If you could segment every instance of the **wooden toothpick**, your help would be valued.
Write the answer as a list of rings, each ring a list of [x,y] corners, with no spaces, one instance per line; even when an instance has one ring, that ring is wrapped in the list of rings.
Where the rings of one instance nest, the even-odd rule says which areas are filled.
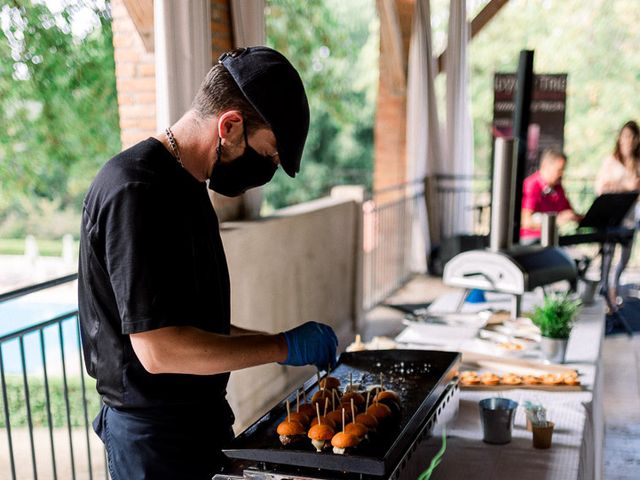
[[[355,419],[356,415],[355,414],[354,400],[355,399],[351,398],[351,403],[352,419],[352,423],[356,423]]]

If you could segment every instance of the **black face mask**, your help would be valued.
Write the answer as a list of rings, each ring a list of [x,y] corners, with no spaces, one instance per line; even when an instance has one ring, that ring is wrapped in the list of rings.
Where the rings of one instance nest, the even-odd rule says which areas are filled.
[[[209,180],[209,188],[220,194],[230,197],[239,196],[248,190],[265,184],[271,180],[277,170],[277,166],[270,157],[261,155],[249,146],[247,139],[247,132],[245,127],[244,131],[245,149],[242,155],[228,163],[221,163],[221,139],[219,139],[217,150],[217,157],[212,169],[211,176]]]

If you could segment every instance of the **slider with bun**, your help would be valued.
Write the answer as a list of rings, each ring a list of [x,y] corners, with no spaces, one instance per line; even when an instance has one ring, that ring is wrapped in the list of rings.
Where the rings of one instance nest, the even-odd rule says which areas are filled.
[[[353,449],[359,444],[359,439],[355,435],[345,432],[345,420],[343,416],[342,424],[343,428],[342,432],[338,433],[332,438],[331,443],[333,447],[333,453],[338,454],[342,454],[349,453]]]
[[[298,442],[304,439],[306,433],[305,429],[302,424],[298,422],[285,420],[279,424],[277,428],[277,432],[279,436],[280,441],[282,445],[287,446]]]
[[[358,445],[359,441],[357,437],[351,434],[343,432],[340,432],[333,437],[331,441],[331,445],[333,446],[333,453],[338,454],[343,454],[348,453],[352,450]]]

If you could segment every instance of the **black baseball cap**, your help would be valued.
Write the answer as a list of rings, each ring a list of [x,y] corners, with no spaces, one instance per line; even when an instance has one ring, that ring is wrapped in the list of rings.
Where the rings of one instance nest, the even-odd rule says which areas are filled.
[[[309,127],[310,118],[308,101],[302,81],[297,71],[283,55],[275,50],[264,46],[257,46],[238,49],[222,54],[218,61],[227,69],[246,98],[269,125],[275,136],[281,164],[286,173],[292,178],[299,171],[301,159]]]

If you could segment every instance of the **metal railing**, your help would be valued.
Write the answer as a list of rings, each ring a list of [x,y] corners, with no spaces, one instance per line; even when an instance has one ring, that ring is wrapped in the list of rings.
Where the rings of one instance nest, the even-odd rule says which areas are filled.
[[[487,175],[460,175],[438,174],[434,176],[436,184],[437,203],[442,213],[440,217],[440,226],[443,237],[448,237],[464,233],[469,234],[488,235],[490,226],[491,190],[491,178]],[[594,183],[594,177],[568,177],[563,180],[563,187],[574,208],[578,212],[585,212],[595,198]],[[465,225],[464,230],[456,229],[458,225]]]
[[[448,238],[458,234],[467,234],[488,235],[489,229],[491,194],[491,178],[485,175],[467,175],[438,174],[434,176],[435,182],[436,204],[440,212],[439,217],[440,232],[443,237]]]
[[[375,191],[363,202],[363,307],[366,312],[382,301],[406,282],[413,272],[411,266],[411,252],[413,243],[416,239],[416,222],[421,208],[424,208],[424,180],[417,180],[411,182]]]
[[[29,478],[78,479],[109,478],[105,450],[100,440],[90,430],[90,419],[96,415],[100,406],[94,380],[85,374],[77,307],[70,311],[6,334],[0,337],[0,377],[3,415],[0,421],[0,434],[7,437],[6,453],[0,454],[0,478]],[[29,294],[77,280],[77,273],[0,295],[0,304],[7,305],[9,301],[19,299]],[[10,318],[0,318],[0,321],[10,321]]]

